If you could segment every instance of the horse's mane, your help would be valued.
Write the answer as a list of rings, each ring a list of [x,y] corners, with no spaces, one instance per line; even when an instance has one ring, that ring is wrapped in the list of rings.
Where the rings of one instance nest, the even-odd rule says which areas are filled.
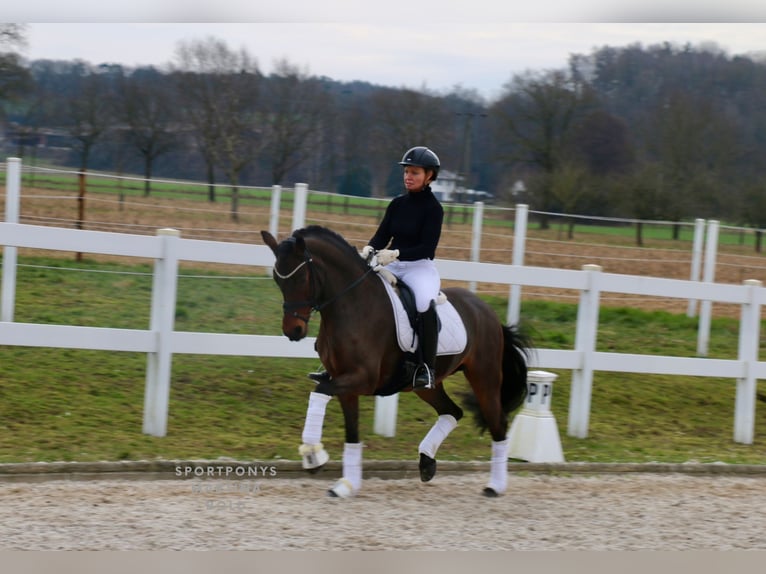
[[[311,225],[293,232],[293,237],[314,238],[332,244],[336,249],[345,255],[362,269],[367,268],[364,260],[360,257],[357,249],[349,244],[341,235],[328,228],[317,225]]]

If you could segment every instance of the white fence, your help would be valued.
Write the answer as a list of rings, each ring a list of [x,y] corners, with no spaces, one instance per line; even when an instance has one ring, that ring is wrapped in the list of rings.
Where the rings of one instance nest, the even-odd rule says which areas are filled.
[[[156,237],[25,225],[12,222],[19,209],[13,205],[15,169],[9,166],[6,200],[6,223],[0,223],[0,243],[4,248],[0,318],[0,345],[69,348],[147,353],[147,361],[143,432],[160,437],[166,433],[172,354],[240,355],[247,356],[317,358],[312,337],[294,344],[279,334],[274,336],[179,332],[174,330],[178,261],[184,261],[270,267],[274,256],[266,246],[184,239],[173,230],[161,230]],[[580,291],[575,343],[573,350],[536,349],[531,367],[573,370],[568,425],[569,435],[586,438],[588,431],[593,373],[601,371],[717,377],[736,379],[734,441],[748,444],[753,443],[757,380],[766,378],[766,362],[759,362],[760,315],[766,292],[758,281],[745,281],[743,285],[717,284],[710,281],[679,280],[604,273],[596,266],[584,266],[582,271],[448,260],[436,260],[443,279],[506,284],[519,289],[528,285]],[[148,258],[155,260],[149,330],[140,330],[18,323],[13,321],[16,251],[19,247]],[[596,352],[600,295],[605,292],[686,299],[691,295],[704,303],[720,302],[741,305],[741,316],[737,359],[716,359]],[[396,409],[379,409],[393,417]],[[393,429],[394,421],[389,419],[387,427]],[[396,401],[396,396],[383,400]]]
[[[587,436],[593,371],[604,371],[721,377],[737,379],[734,439],[739,442],[751,443],[753,438],[756,380],[766,378],[766,363],[758,361],[760,310],[766,296],[766,290],[755,280],[741,286],[602,273],[597,266],[586,266],[582,271],[442,260],[436,262],[442,278],[570,289],[581,292],[574,350],[537,349],[532,362],[534,368],[573,369],[568,433],[580,437]],[[225,355],[316,358],[313,338],[293,343],[280,336],[217,334],[174,331],[177,270],[179,260],[268,267],[273,264],[273,253],[265,246],[183,239],[163,229],[156,237],[0,223],[0,243],[8,248],[22,247],[150,258],[156,261],[153,281],[150,330],[139,330],[17,323],[12,321],[12,300],[6,272],[11,258],[3,257],[3,320],[0,324],[0,345],[13,345],[141,352],[148,353],[143,432],[162,437],[166,431],[171,360],[175,353]],[[700,300],[739,304],[742,308],[738,359],[710,359],[595,352],[600,293],[608,292],[667,297],[688,298],[691,288]]]

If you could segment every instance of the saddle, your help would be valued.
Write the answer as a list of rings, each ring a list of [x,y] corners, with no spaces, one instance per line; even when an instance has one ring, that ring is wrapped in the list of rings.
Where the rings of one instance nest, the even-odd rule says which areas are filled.
[[[384,269],[379,274],[391,302],[393,309],[399,347],[404,353],[404,359],[399,372],[391,380],[374,394],[384,396],[396,393],[412,382],[412,373],[408,372],[415,360],[415,354],[418,344],[416,324],[417,314],[414,295],[410,287]],[[439,324],[439,333],[437,349],[437,356],[459,354],[465,349],[467,342],[467,331],[457,311],[444,294],[440,292],[436,307]],[[392,284],[396,283],[396,290]]]

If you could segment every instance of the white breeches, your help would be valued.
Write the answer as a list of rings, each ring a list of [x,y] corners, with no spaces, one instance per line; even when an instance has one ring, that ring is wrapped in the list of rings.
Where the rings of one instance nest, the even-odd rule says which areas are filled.
[[[414,261],[394,261],[385,267],[398,278],[405,282],[412,290],[415,298],[417,311],[422,313],[428,309],[430,302],[438,297],[440,286],[440,277],[433,261],[429,259],[423,259]]]

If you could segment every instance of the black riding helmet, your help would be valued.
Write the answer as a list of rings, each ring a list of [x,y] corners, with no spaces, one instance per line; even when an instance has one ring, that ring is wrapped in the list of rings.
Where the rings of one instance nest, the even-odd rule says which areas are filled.
[[[433,170],[433,176],[432,181],[436,180],[440,167],[440,161],[438,157],[433,151],[426,147],[422,146],[417,146],[408,150],[404,155],[398,165],[407,166],[415,166]]]

